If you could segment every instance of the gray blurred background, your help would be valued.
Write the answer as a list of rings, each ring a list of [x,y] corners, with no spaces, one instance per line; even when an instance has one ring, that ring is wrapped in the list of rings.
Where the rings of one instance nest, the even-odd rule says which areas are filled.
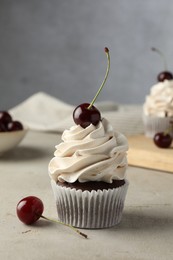
[[[98,101],[108,100],[123,104],[142,104],[145,96],[149,91],[151,85],[155,83],[157,74],[163,69],[163,64],[159,56],[150,50],[152,46],[159,48],[164,52],[167,59],[169,69],[173,71],[173,0],[167,0],[73,0],[0,0],[0,110],[13,107],[35,93],[41,91],[45,92],[71,104],[77,104],[85,102],[90,102],[101,83],[105,73],[107,63],[104,51],[105,46],[109,47],[111,56],[111,69],[107,83],[100,96]]]

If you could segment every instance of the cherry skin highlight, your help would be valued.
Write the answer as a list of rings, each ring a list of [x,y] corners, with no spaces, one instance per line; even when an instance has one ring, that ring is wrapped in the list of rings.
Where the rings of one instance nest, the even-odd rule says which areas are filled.
[[[42,215],[44,208],[43,202],[38,198],[34,196],[28,196],[19,201],[18,205],[17,203],[16,211],[18,218],[24,223],[28,225],[30,225],[36,222]]]
[[[170,147],[172,142],[172,138],[169,133],[159,132],[160,133],[156,133],[154,136],[153,140],[156,146],[160,147],[161,148],[166,148]]]
[[[74,121],[77,125],[79,125],[84,128],[88,127],[91,123],[92,124],[96,126],[101,120],[101,115],[99,111],[96,107],[92,105],[90,109],[88,107],[91,105],[88,103],[83,103],[76,107],[73,113],[73,117]]]
[[[21,122],[17,121],[13,121],[12,116],[6,111],[0,111],[0,132],[16,131],[24,129],[23,128],[23,126]]]

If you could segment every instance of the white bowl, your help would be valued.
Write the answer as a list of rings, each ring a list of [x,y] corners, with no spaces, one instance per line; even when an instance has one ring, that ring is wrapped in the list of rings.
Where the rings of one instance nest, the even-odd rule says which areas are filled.
[[[26,134],[28,130],[28,128],[24,127],[24,129],[22,130],[13,131],[9,132],[0,132],[0,155],[12,149],[18,145],[22,140]]]

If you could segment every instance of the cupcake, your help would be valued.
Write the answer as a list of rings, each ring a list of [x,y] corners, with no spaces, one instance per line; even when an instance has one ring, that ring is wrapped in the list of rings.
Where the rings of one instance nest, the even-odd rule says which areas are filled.
[[[128,143],[126,137],[122,134],[118,132],[114,132],[112,126],[105,118],[101,118],[101,114],[97,108],[93,106],[93,102],[105,83],[109,70],[109,50],[105,48],[108,59],[108,68],[103,82],[93,101],[90,104],[86,103],[80,105],[73,111],[73,116],[75,124],[69,129],[64,131],[62,135],[62,142],[56,146],[56,150],[53,157],[50,162],[48,168],[57,209],[59,220],[74,227],[85,228],[105,228],[113,226],[117,224],[121,221],[124,204],[125,199],[129,183],[126,178],[127,158]]]
[[[152,138],[156,133],[161,132],[167,131],[170,127],[170,123],[173,122],[173,80],[164,80],[163,82],[159,82],[152,87],[150,93],[151,94],[146,97],[146,100],[143,106],[143,119],[145,131],[145,135]],[[173,135],[173,130],[171,133],[172,137]]]
[[[76,227],[83,228],[102,228],[114,226],[120,222],[122,215],[123,207],[128,185],[128,182],[125,178],[125,174],[127,166],[127,158],[126,153],[128,149],[128,145],[126,137],[119,132],[114,133],[112,128],[108,121],[104,118],[95,126],[92,124],[83,129],[80,125],[72,126],[69,130],[65,130],[62,135],[63,142],[57,145],[56,148],[55,155],[49,164],[49,173],[51,178],[51,182],[56,202],[59,220]]]
[[[158,82],[154,85],[151,88],[149,95],[146,96],[145,102],[143,106],[143,119],[145,135],[149,137],[153,138],[156,133],[168,131],[170,129],[170,133],[173,137],[173,132],[170,128],[171,124],[173,121],[173,77],[172,73],[166,70],[160,73],[159,73],[157,78]],[[152,50],[158,52],[163,58],[164,56],[161,51],[155,48],[152,48]]]

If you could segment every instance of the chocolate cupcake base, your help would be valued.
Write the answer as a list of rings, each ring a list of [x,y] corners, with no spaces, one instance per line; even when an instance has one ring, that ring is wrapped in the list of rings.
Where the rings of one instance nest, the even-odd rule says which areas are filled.
[[[121,220],[124,206],[124,202],[129,184],[127,180],[123,181],[114,182],[113,185],[105,183],[105,188],[103,183],[97,183],[101,187],[87,189],[86,185],[90,188],[90,185],[81,183],[72,184],[79,187],[72,187],[71,184],[65,184],[57,183],[52,180],[51,183],[56,203],[58,215],[59,220],[66,223],[79,228],[94,228],[92,229],[101,228],[107,228],[118,224]]]

